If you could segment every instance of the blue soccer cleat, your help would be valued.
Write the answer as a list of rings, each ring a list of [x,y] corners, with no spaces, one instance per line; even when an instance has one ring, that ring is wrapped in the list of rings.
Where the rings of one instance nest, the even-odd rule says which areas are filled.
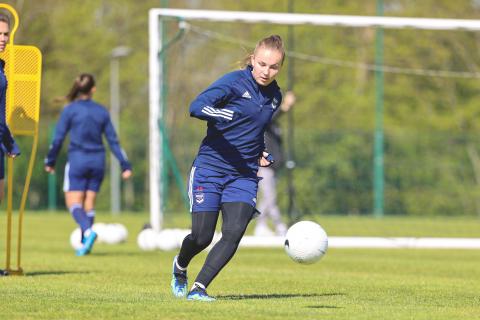
[[[172,272],[171,288],[173,293],[175,297],[180,298],[186,297],[188,284],[187,272],[181,270],[176,266],[177,258],[179,256],[175,256],[173,261]]]
[[[83,240],[83,244],[82,248],[81,248],[76,251],[76,255],[79,256],[83,256],[89,254],[97,237],[97,233],[95,231],[91,230],[88,236],[86,236]]]
[[[205,289],[204,289],[199,286],[195,285],[193,289],[188,293],[187,298],[187,300],[194,301],[192,300],[207,302],[211,302],[216,300],[215,298],[208,295]]]

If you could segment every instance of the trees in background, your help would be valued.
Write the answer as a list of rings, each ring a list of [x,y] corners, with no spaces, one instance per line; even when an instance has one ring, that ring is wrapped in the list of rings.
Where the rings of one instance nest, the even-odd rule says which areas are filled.
[[[384,124],[385,132],[385,210],[386,214],[465,214],[476,215],[480,213],[480,180],[478,78],[470,76],[478,71],[480,63],[478,33],[459,31],[384,30],[384,65],[398,68],[393,72],[385,72]],[[371,28],[358,28],[295,26],[295,54],[288,57],[286,63],[295,58],[295,90],[298,100],[294,111],[297,205],[301,213],[333,213],[366,214],[372,211],[374,103],[374,75],[370,67],[374,64],[375,31]],[[5,1],[17,7],[22,21],[16,37],[16,43],[37,45],[44,53],[41,130],[38,160],[32,182],[29,203],[30,209],[45,208],[47,203],[46,175],[43,171],[42,160],[48,147],[49,131],[63,106],[53,100],[67,92],[76,74],[87,71],[95,74],[98,80],[97,101],[109,105],[109,65],[111,49],[122,44],[133,49],[131,55],[121,60],[121,101],[120,138],[134,165],[135,175],[128,192],[133,196],[126,207],[133,210],[147,210],[148,198],[148,8],[161,6],[159,1],[98,0],[74,1],[47,0],[41,1]],[[288,34],[285,26],[192,22],[198,29],[189,31],[168,50],[167,63],[169,84],[166,123],[170,145],[181,172],[185,178],[205,130],[205,124],[189,118],[187,108],[194,96],[222,73],[235,69],[237,61],[247,54],[256,40],[270,33]],[[457,18],[474,19],[480,11],[475,1],[426,0],[419,3],[403,0],[385,0],[385,16]],[[296,0],[295,7],[296,12],[334,14],[375,15],[375,1],[318,1]],[[179,8],[287,12],[287,1],[260,1],[247,0],[238,2],[218,1],[169,1],[170,6]],[[171,178],[168,210],[183,210],[178,190]],[[109,182],[107,178],[98,204],[101,209],[109,209]],[[469,77],[432,73],[432,69],[469,72]],[[172,37],[177,31],[177,22],[169,22],[167,36]],[[62,159],[58,165],[58,191],[61,195]],[[286,86],[287,72],[283,72],[279,82],[282,87]],[[216,37],[201,30],[214,31],[225,37]],[[285,189],[286,179],[282,175],[279,186]],[[286,197],[282,197],[282,206],[286,207]]]

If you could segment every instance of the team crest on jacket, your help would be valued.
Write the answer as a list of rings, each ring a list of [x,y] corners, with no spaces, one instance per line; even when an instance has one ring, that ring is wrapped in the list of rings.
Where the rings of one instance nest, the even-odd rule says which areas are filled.
[[[272,108],[275,110],[278,105],[278,100],[275,98],[274,97],[272,104]]]
[[[204,202],[204,193],[198,193],[196,194],[195,195],[195,200],[197,204],[200,204]]]

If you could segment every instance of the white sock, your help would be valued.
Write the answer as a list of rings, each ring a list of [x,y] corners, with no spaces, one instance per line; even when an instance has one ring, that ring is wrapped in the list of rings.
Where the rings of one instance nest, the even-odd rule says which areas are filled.
[[[175,262],[175,264],[178,269],[182,271],[186,271],[188,269],[186,268],[181,267],[178,263],[178,259],[176,257]]]
[[[199,287],[204,290],[207,288],[202,284],[198,282],[194,282],[194,283],[191,290],[192,290],[196,287]]]

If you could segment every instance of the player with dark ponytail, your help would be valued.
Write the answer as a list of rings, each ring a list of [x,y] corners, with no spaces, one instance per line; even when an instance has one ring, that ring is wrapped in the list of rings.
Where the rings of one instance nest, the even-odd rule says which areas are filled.
[[[127,179],[132,175],[131,166],[125,153],[121,148],[109,114],[106,108],[91,99],[96,89],[94,76],[87,74],[81,74],[75,80],[71,89],[65,98],[69,103],[63,110],[57,124],[54,138],[45,161],[45,170],[53,174],[57,157],[66,136],[70,132],[70,144],[68,150],[68,161],[65,167],[64,187],[66,206],[81,229],[83,247],[75,251],[78,256],[89,254],[98,235],[92,230],[95,213],[95,201],[104,177],[105,169],[105,148],[101,137],[105,135],[112,152],[120,162],[123,178]]]

